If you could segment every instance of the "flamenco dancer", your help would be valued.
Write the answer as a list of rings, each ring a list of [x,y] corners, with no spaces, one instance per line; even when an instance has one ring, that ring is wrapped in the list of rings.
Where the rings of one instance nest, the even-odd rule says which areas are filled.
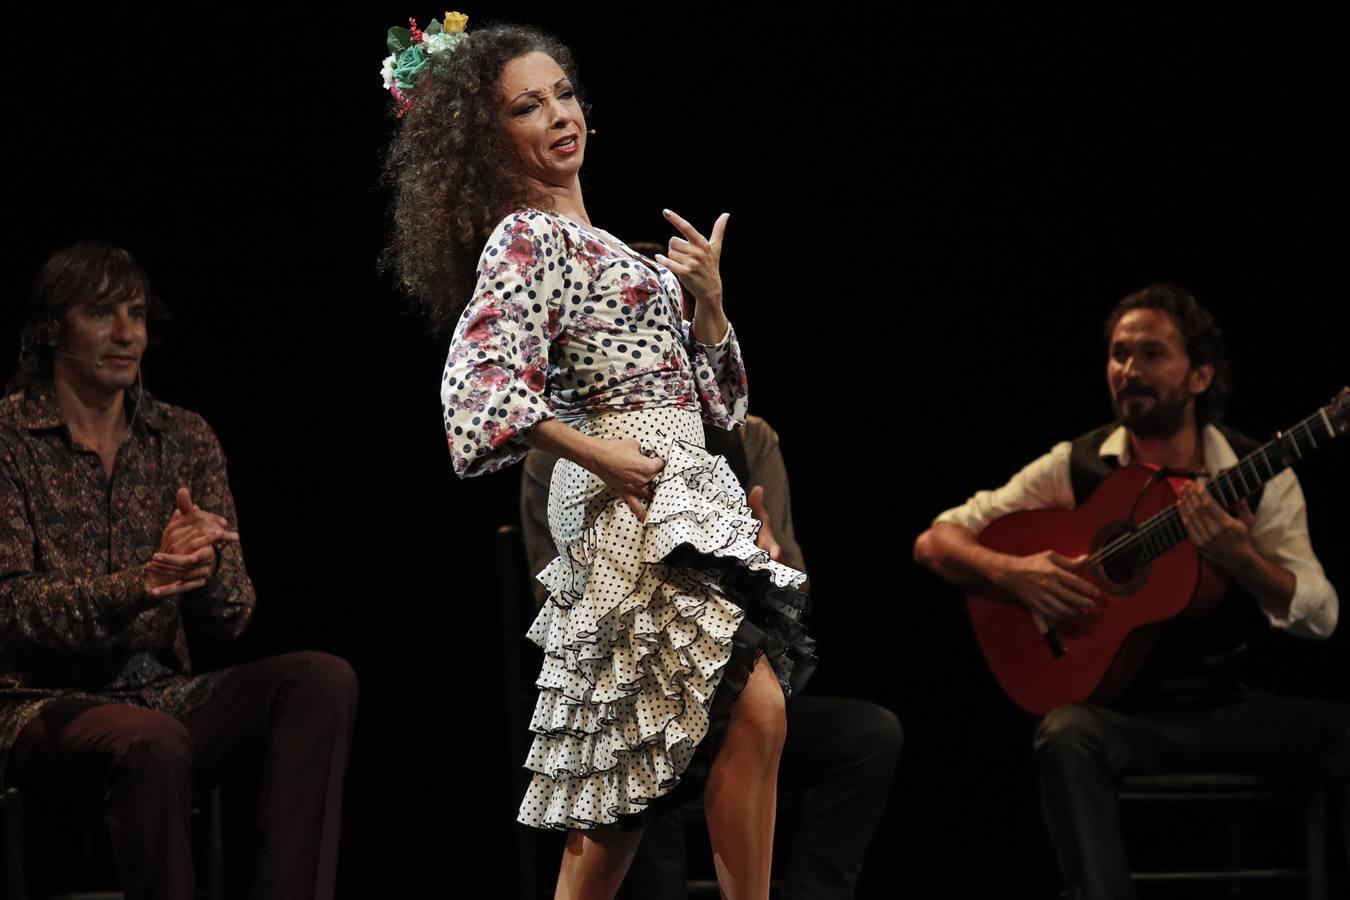
[[[467,477],[503,469],[536,447],[561,457],[550,484],[549,527],[561,554],[539,576],[551,594],[528,634],[544,651],[528,766],[535,773],[517,817],[527,825],[569,831],[555,897],[609,898],[617,891],[637,846],[644,818],[706,778],[703,798],[723,897],[768,898],[778,763],[785,732],[785,695],[804,681],[815,659],[801,623],[803,574],[774,562],[754,544],[758,526],[726,461],[704,450],[702,419],[729,429],[745,421],[747,386],[736,337],[723,311],[719,259],[728,215],[719,217],[707,238],[674,212],[664,213],[677,231],[666,254],[650,260],[591,223],[579,181],[588,133],[572,54],[558,41],[533,29],[501,25],[465,33],[465,16],[449,14],[426,29],[391,29],[384,75],[400,121],[386,164],[395,195],[391,256],[403,284],[452,338],[441,389],[448,443],[457,475]],[[681,318],[682,293],[694,300],[693,322]]]

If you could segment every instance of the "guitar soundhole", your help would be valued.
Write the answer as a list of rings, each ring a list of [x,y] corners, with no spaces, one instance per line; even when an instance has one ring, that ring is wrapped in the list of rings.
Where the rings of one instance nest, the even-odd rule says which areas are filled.
[[[1110,522],[1101,529],[1095,537],[1090,550],[1094,556],[1102,555],[1092,568],[1099,587],[1111,594],[1124,595],[1133,593],[1148,579],[1150,563],[1140,558],[1135,542],[1125,542],[1119,545],[1119,549],[1113,549],[1112,545],[1124,541],[1134,530],[1134,523],[1127,521]]]
[[[1122,555],[1107,561],[1101,567],[1107,579],[1113,584],[1119,585],[1126,584],[1132,581],[1137,571],[1137,562],[1130,555],[1122,554]]]

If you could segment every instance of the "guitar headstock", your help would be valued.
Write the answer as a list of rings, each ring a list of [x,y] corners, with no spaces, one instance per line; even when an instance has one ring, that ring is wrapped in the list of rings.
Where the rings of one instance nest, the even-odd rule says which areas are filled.
[[[1350,430],[1350,387],[1344,387],[1323,410],[1335,434],[1342,434]]]

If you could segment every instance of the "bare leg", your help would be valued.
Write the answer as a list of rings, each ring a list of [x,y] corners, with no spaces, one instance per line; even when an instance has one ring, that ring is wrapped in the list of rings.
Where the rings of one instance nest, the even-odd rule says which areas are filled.
[[[768,900],[775,816],[778,766],[786,731],[785,702],[782,689],[767,659],[760,656],[733,708],[723,743],[711,765],[705,793],[705,809],[722,900]]]
[[[642,831],[624,831],[616,829],[597,829],[590,831],[569,830],[554,896],[555,900],[611,900],[619,888],[633,858],[642,835]]]

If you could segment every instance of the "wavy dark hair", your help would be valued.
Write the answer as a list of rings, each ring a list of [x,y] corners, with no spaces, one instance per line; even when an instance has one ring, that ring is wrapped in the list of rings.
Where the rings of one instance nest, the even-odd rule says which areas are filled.
[[[68,326],[67,313],[82,303],[118,303],[140,296],[146,301],[147,327],[152,344],[162,337],[160,326],[168,322],[169,312],[138,261],[125,249],[102,242],[83,242],[58,250],[47,259],[35,278],[30,292],[26,321],[20,336],[19,368],[6,385],[6,391],[28,391],[34,384],[52,379],[55,349],[60,343]]]
[[[1211,365],[1214,372],[1210,387],[1195,400],[1196,423],[1201,426],[1222,420],[1231,392],[1231,365],[1217,320],[1185,289],[1175,284],[1163,283],[1148,286],[1121,299],[1112,310],[1105,323],[1104,336],[1109,346],[1115,327],[1128,311],[1145,308],[1160,310],[1168,315],[1183,339],[1187,355],[1192,365]]]
[[[453,53],[432,55],[411,93],[413,104],[400,121],[384,162],[384,180],[393,190],[391,238],[382,258],[385,268],[394,270],[400,286],[416,298],[435,332],[451,332],[473,289],[477,262],[487,237],[498,222],[510,212],[524,206],[551,208],[551,199],[531,192],[520,174],[520,164],[503,135],[498,81],[508,61],[535,51],[548,54],[560,65],[581,97],[575,63],[569,50],[554,37],[525,26],[495,25],[472,30]]]

